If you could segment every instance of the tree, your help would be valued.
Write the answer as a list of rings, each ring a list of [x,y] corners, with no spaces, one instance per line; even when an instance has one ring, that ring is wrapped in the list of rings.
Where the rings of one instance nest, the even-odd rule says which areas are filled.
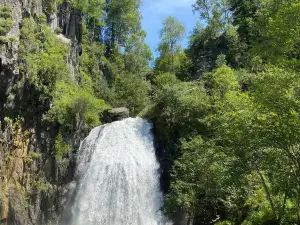
[[[215,37],[220,34],[220,33],[225,31],[227,26],[231,21],[229,6],[230,6],[228,0],[220,0],[222,1],[214,0],[197,0],[195,4],[193,6],[195,11],[198,11],[200,14],[200,18],[205,21],[209,30],[211,34],[211,37]]]
[[[141,25],[140,21],[141,17],[139,9],[141,4],[140,0],[126,0],[122,1],[116,0],[107,0],[106,3],[104,19],[105,25],[102,29],[103,40],[107,47],[107,56],[110,56],[116,46],[119,45],[124,48],[126,42],[126,38],[141,29]]]
[[[220,219],[219,215],[223,209],[222,201],[226,202],[225,197],[229,190],[225,186],[226,173],[228,172],[229,159],[220,148],[214,146],[214,143],[205,142],[199,135],[188,140],[184,140],[181,144],[182,154],[175,162],[172,171],[172,175],[171,192],[166,197],[166,212],[171,213],[177,210],[177,208],[183,208],[188,215],[192,218],[195,217],[198,224],[209,224],[215,222]]]
[[[102,20],[101,19],[103,15],[104,11],[104,7],[105,5],[104,0],[89,0],[87,6],[87,17],[86,21],[88,28],[89,32],[90,40],[94,40],[98,41],[99,40],[100,32],[100,27],[104,25]]]
[[[132,115],[136,115],[146,107],[149,102],[150,83],[143,78],[145,77],[138,76],[135,74],[124,72],[116,77],[113,87],[113,101],[112,99],[113,106],[119,107],[120,106],[124,106],[129,108]]]
[[[170,72],[175,73],[175,55],[181,50],[179,42],[185,37],[185,30],[184,25],[177,20],[173,17],[167,17],[163,22],[163,26],[160,32],[160,35],[161,41],[158,48],[158,52],[160,53],[160,59],[158,60],[158,64],[160,60],[166,60],[167,62],[167,68],[162,72]]]
[[[250,44],[251,39],[255,38],[256,33],[254,32],[253,28],[256,28],[252,25],[255,23],[256,19],[256,14],[259,9],[259,5],[261,4],[262,0],[229,0],[230,4],[230,9],[232,13],[233,20],[233,24],[238,26],[238,32],[242,40],[244,41],[248,44]]]
[[[266,63],[279,64],[287,68],[292,68],[295,70],[299,70],[300,66],[299,62],[300,54],[299,48],[300,42],[300,29],[299,22],[295,22],[300,20],[300,3],[296,0],[286,0],[284,1],[263,1],[262,5],[257,13],[255,27],[260,30],[258,37],[253,40],[253,46],[252,50],[253,54],[259,55]]]
[[[150,72],[149,63],[152,59],[152,53],[150,47],[145,43],[146,33],[146,32],[142,30],[135,33],[128,37],[127,37],[125,45],[125,69],[130,72],[133,73],[138,74],[140,75],[145,74]]]
[[[255,220],[260,224],[264,221],[268,221],[274,224],[279,224],[289,220],[289,223],[295,223],[300,218],[299,205],[299,181],[300,177],[299,168],[299,138],[297,134],[300,128],[299,117],[299,100],[297,100],[299,83],[299,78],[295,73],[272,68],[260,73],[254,80],[250,92],[240,93],[239,89],[223,89],[224,79],[228,80],[227,84],[233,84],[232,80],[220,75],[226,71],[219,70],[217,74],[213,75],[212,80],[218,85],[212,85],[213,93],[217,93],[216,104],[216,114],[209,117],[209,122],[212,126],[211,129],[215,130],[215,141],[232,160],[232,179],[236,179],[242,181],[246,177],[252,178],[245,182],[247,189],[255,191],[265,203],[261,205],[260,211],[265,218],[260,218],[255,210],[249,212],[247,220]],[[222,93],[223,98],[218,98],[220,86],[224,91]],[[253,198],[247,194],[245,197],[255,205]],[[299,215],[295,218],[291,215]],[[260,201],[259,197],[255,201]],[[255,186],[251,185],[254,181]]]

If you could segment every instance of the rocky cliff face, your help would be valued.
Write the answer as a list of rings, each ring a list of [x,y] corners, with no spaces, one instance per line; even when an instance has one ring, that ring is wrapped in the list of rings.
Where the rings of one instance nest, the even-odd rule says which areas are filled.
[[[59,213],[62,209],[61,200],[63,196],[66,184],[73,179],[74,154],[79,146],[81,139],[85,137],[88,131],[84,124],[78,124],[77,132],[69,137],[69,142],[74,150],[69,152],[67,156],[59,160],[54,157],[53,150],[57,129],[56,125],[43,122],[41,114],[32,114],[32,101],[39,93],[32,90],[31,85],[25,85],[18,91],[17,102],[11,103],[10,99],[12,87],[17,84],[20,77],[19,67],[22,63],[19,59],[19,38],[23,19],[31,17],[36,18],[43,13],[47,15],[48,25],[54,30],[59,28],[63,31],[59,38],[71,46],[70,57],[65,60],[71,69],[72,75],[76,74],[78,57],[81,53],[82,20],[81,13],[70,6],[67,2],[57,7],[56,13],[48,13],[44,7],[42,0],[0,0],[0,7],[10,13],[12,23],[7,32],[2,34],[0,53],[0,120],[1,124],[0,137],[0,224],[19,225],[30,225],[57,224],[59,219]],[[50,107],[50,103],[46,103],[45,107]],[[25,116],[18,119],[20,113]]]

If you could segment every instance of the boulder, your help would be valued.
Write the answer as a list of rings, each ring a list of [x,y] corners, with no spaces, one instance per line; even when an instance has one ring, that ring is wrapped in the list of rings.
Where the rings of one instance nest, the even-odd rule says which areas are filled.
[[[125,108],[126,107],[123,107],[119,108],[114,108],[110,110],[105,111],[103,115],[102,122],[105,123],[110,123],[112,122],[121,120],[129,117],[129,109]]]

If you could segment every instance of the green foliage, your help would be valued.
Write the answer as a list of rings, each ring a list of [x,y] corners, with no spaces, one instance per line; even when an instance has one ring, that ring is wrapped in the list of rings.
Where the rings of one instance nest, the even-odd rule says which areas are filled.
[[[174,212],[179,208],[184,208],[186,212],[194,214],[196,219],[207,223],[219,217],[214,208],[226,214],[224,223],[245,224],[287,224],[296,223],[297,219],[294,215],[300,212],[300,208],[297,204],[299,193],[299,143],[298,133],[300,132],[299,115],[299,76],[294,72],[276,68],[268,68],[263,72],[255,75],[243,70],[237,72],[226,66],[222,66],[213,72],[205,75],[201,81],[210,97],[205,108],[199,105],[195,108],[195,112],[201,108],[205,109],[202,114],[193,114],[190,105],[184,105],[184,109],[189,112],[188,117],[184,116],[184,111],[180,111],[181,107],[180,101],[174,102],[174,97],[181,92],[174,87],[184,85],[169,74],[163,74],[156,77],[155,83],[157,87],[156,93],[159,97],[159,107],[164,109],[162,113],[156,113],[159,135],[169,142],[176,144],[164,147],[169,150],[174,162],[172,169],[170,190],[165,202],[165,208],[168,213]],[[173,89],[172,98],[168,97],[169,88]],[[241,92],[243,85],[247,85],[246,92]],[[172,110],[168,108],[170,104],[177,105]],[[193,101],[200,98],[192,95]],[[167,101],[162,101],[163,97],[167,97]],[[191,119],[198,122],[190,123]],[[201,102],[203,104],[203,96]]]
[[[62,29],[59,27],[57,27],[54,32],[57,34],[61,34],[62,33]]]
[[[97,98],[101,98],[108,102],[114,107],[127,106],[131,111],[132,115],[136,115],[148,104],[149,100],[150,83],[145,78],[150,75],[151,71],[149,65],[149,61],[152,60],[152,55],[149,47],[145,43],[146,32],[141,29],[140,21],[141,17],[139,11],[140,1],[136,0],[118,1],[112,0],[106,1],[104,5],[102,1],[91,1],[87,4],[98,6],[92,7],[87,11],[86,28],[83,39],[83,53],[80,59],[80,74],[79,83],[89,82]],[[103,32],[99,41],[99,28]],[[105,18],[102,13],[106,14]]]
[[[229,8],[230,8],[229,1],[205,0],[197,0],[195,4],[194,5],[194,9],[195,11],[199,11],[200,15],[200,18],[204,20],[207,24],[207,30],[211,36],[211,37],[215,37],[219,34],[226,29],[227,26],[230,21],[230,18],[229,13],[230,15]]]
[[[229,221],[220,221],[222,222],[217,222],[216,225],[231,225],[233,224]]]
[[[71,146],[65,142],[61,133],[59,133],[56,138],[55,140],[55,144],[54,148],[55,150],[54,155],[55,153],[55,157],[57,160],[61,160],[63,156],[71,150]]]
[[[36,160],[37,160],[41,159],[42,155],[41,153],[38,153],[30,151],[28,157],[27,155],[26,162],[28,163],[32,163]]]
[[[104,110],[108,108],[104,101],[96,98],[88,91],[84,89],[76,87],[75,85],[70,83],[58,82],[55,89],[52,106],[48,112],[45,116],[45,120],[50,121],[56,122],[61,125],[62,125],[64,129],[71,132],[75,129],[81,124],[85,121],[90,127],[96,126],[100,124],[99,120],[101,115]]]
[[[239,90],[239,82],[238,84],[236,73],[230,68],[226,66],[222,66],[212,73],[207,74],[205,78],[206,78],[206,85],[211,88],[211,94],[216,98],[223,98],[227,92],[233,91],[235,90]]]
[[[46,24],[47,22],[47,16],[43,13],[39,15],[37,19],[38,23],[41,24]]]
[[[157,76],[154,81],[155,83],[155,96],[153,96],[153,100],[154,104],[151,108],[150,112],[145,113],[146,117],[151,118],[155,121],[159,132],[158,137],[169,143],[165,150],[172,154],[178,154],[178,152],[174,152],[174,145],[179,142],[180,138],[190,134],[200,132],[200,133],[204,132],[205,128],[202,123],[201,119],[210,108],[210,103],[203,86],[193,82],[181,82],[176,78],[174,74],[166,73]]]
[[[179,207],[184,207],[189,213],[193,213],[196,207],[205,209],[205,204],[218,204],[218,197],[226,193],[220,193],[225,191],[222,184],[222,180],[226,177],[226,168],[228,163],[227,161],[226,155],[216,148],[213,144],[205,142],[201,137],[196,137],[191,140],[183,142],[181,147],[182,151],[182,155],[179,159],[175,161],[172,172],[173,181],[171,185],[171,192],[167,198],[166,202],[167,206],[175,207],[175,211]],[[172,210],[172,207],[167,210]]]
[[[21,32],[20,58],[25,60],[25,66],[21,70],[26,76],[29,82],[31,83],[45,95],[43,96],[49,96],[53,92],[56,82],[59,80],[67,79],[70,73],[70,71],[67,66],[64,58],[69,55],[69,47],[61,42],[52,32],[46,25],[40,25],[34,22],[32,18],[24,20],[23,25]]]
[[[172,17],[167,17],[163,22],[163,26],[160,32],[160,35],[161,41],[158,48],[158,52],[160,53],[160,57],[157,59],[156,64],[157,70],[159,70],[163,72],[170,72],[175,73],[175,60],[176,56],[183,53],[184,54],[181,50],[179,42],[185,37],[185,28],[183,24],[182,24],[174,18]]]
[[[225,66],[226,66],[227,62],[226,59],[226,55],[222,54],[220,54],[217,58],[216,63],[216,67],[219,68]]]
[[[299,116],[300,112],[299,89],[300,81],[299,74],[276,68],[272,68],[260,74],[254,82],[254,90],[252,95],[255,102],[259,107],[258,109],[261,114],[261,123],[269,130],[262,129],[261,132],[267,132],[263,135],[267,135],[271,141],[275,140],[279,144],[273,147],[287,147],[299,143],[300,140],[297,134],[300,130],[300,125]],[[269,143],[273,145],[275,143]]]
[[[106,43],[108,48],[109,54],[112,53],[117,45],[124,46],[126,41],[127,37],[131,35],[140,29],[141,25],[140,21],[141,17],[139,9],[141,2],[138,0],[126,0],[122,1],[116,0],[110,0],[106,2],[106,10],[107,16],[105,19],[106,28],[105,31],[105,38],[104,42]]]
[[[181,48],[179,48],[174,54],[165,52],[165,53],[155,60],[155,67],[154,69],[157,74],[164,73],[172,72],[172,68],[173,68],[173,72],[179,79],[184,80],[189,80],[191,75],[190,72],[190,68],[192,63],[191,61]]]
[[[113,94],[113,105],[118,106],[124,106],[129,108],[131,113],[135,115],[142,111],[146,106],[149,102],[149,96],[150,86],[149,82],[144,79],[143,77],[139,77],[136,75],[128,73],[125,73],[119,76],[118,75],[114,83],[113,88],[114,93]]]
[[[3,18],[8,19],[6,18],[11,18],[12,12],[12,11],[11,7],[10,7],[6,5],[2,6],[1,5],[0,12],[0,17]]]
[[[52,186],[44,180],[46,179],[44,178],[39,178],[38,180],[34,182],[34,184],[35,188],[39,191],[49,191],[50,188],[51,190]]]
[[[240,35],[242,40],[246,42],[247,44],[258,34],[252,29],[256,29],[254,25],[256,18],[256,14],[262,1],[260,0],[255,0],[251,1],[247,0],[229,0],[230,4],[231,11],[233,12],[233,21],[234,25],[238,25],[238,32]]]
[[[125,51],[125,68],[128,72],[142,75],[146,75],[149,71],[149,63],[152,59],[152,54],[150,49],[148,45],[145,43],[146,33],[146,32],[142,30],[127,38],[126,42]]]
[[[234,166],[234,176],[240,180],[244,176],[248,174],[257,173],[257,179],[250,181],[260,185],[258,186],[263,194],[261,198],[264,203],[257,203],[261,206],[258,214],[255,210],[249,214],[249,220],[254,224],[261,224],[271,220],[274,223],[289,217],[289,212],[294,211],[296,206],[288,205],[288,201],[292,202],[296,200],[298,185],[292,181],[299,179],[297,171],[294,175],[291,171],[298,170],[295,162],[299,160],[297,157],[298,148],[294,146],[299,142],[298,137],[293,135],[299,132],[300,125],[298,116],[299,106],[297,90],[299,83],[298,77],[294,73],[285,71],[278,69],[270,69],[255,78],[249,95],[246,93],[240,93],[237,89],[229,90],[223,95],[223,99],[217,101],[217,114],[210,118],[210,126],[215,127],[216,133],[217,143],[226,148],[226,153],[231,157],[238,159],[239,163],[235,162],[232,166]],[[251,183],[247,183],[247,188],[251,189]],[[295,190],[295,195],[288,191],[289,190]],[[254,202],[251,202],[251,207],[255,208]],[[258,201],[258,196],[251,200]]]
[[[57,0],[42,0],[42,5],[43,9],[46,13],[50,15],[51,14],[55,12],[56,12],[57,8]]]
[[[10,30],[13,27],[14,23],[12,20],[12,9],[8,6],[5,5],[0,7],[0,44],[3,44],[9,42],[9,40],[5,37],[6,35]]]
[[[29,158],[33,160],[40,159],[42,157],[41,153],[31,152],[29,154]]]
[[[298,63],[300,52],[299,53],[300,33],[300,3],[296,0],[284,1],[280,2],[276,1],[262,1],[262,7],[257,13],[257,22],[253,25],[256,29],[260,29],[260,36],[255,40],[253,48],[254,54],[260,55],[265,60],[270,63],[276,63],[277,65],[289,68],[299,69],[299,61]]]
[[[112,74],[111,64],[104,56],[105,50],[105,46],[97,43],[92,43],[90,44],[86,43],[86,36],[83,40],[83,53],[79,60],[80,70],[81,75],[80,82],[81,84],[86,83],[85,86],[91,86],[97,98],[101,98],[107,101],[111,101],[111,92],[109,89],[107,80],[113,79],[114,74]],[[108,73],[104,74],[106,69],[109,71],[109,76],[103,77]]]

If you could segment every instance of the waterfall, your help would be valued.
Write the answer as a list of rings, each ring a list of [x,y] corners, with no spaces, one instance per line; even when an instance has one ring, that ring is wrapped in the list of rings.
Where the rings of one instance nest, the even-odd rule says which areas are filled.
[[[152,125],[145,120],[138,118],[131,118],[94,128],[86,139],[82,142],[77,159],[76,182],[73,186],[74,194],[72,201],[72,205],[69,207],[71,220],[68,224],[77,225],[159,225],[163,224],[160,209],[162,202],[162,196],[159,185],[159,165],[156,158],[151,131]]]

